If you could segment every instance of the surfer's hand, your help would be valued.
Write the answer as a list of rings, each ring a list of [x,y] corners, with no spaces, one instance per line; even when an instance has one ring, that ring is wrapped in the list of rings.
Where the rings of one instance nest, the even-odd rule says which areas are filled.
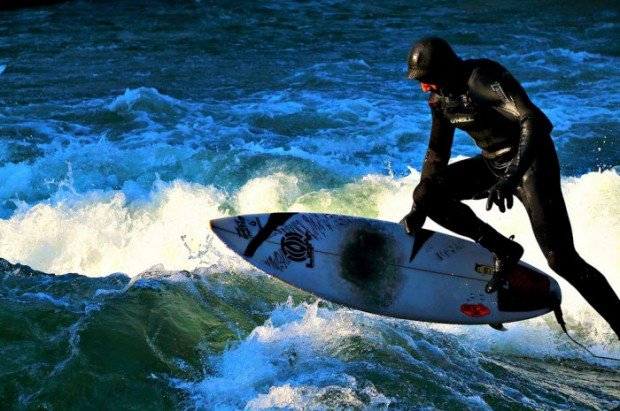
[[[400,223],[404,228],[407,235],[412,235],[422,227],[426,219],[426,214],[423,212],[417,209],[415,203],[414,203],[410,212],[406,216],[401,219]]]
[[[513,205],[513,196],[516,190],[517,186],[513,179],[506,177],[502,177],[488,192],[488,196],[486,204],[486,211],[490,210],[495,203],[502,213],[506,211],[506,208],[511,209]]]

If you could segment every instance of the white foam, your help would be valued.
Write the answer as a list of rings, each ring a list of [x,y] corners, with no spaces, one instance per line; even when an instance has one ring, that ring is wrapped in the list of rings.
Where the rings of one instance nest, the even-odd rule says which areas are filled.
[[[142,111],[151,113],[164,112],[171,112],[173,109],[187,104],[186,102],[182,102],[164,94],[159,93],[157,89],[144,87],[134,89],[126,89],[124,94],[114,99],[115,100],[106,106],[107,109],[118,113],[128,113]]]
[[[301,192],[298,186],[299,181],[295,176],[287,175],[283,173],[276,173],[265,177],[255,178],[250,180],[237,191],[234,196],[234,203],[237,209],[240,214],[258,213],[272,212],[274,210],[284,210],[288,209],[291,203],[300,196]]]
[[[345,339],[364,335],[365,331],[355,324],[348,310],[333,311],[318,308],[318,303],[293,306],[291,299],[287,303],[275,309],[270,319],[263,325],[255,328],[248,337],[219,356],[210,359],[216,370],[214,374],[197,383],[179,380],[173,381],[174,385],[189,392],[198,408],[213,409],[271,409],[275,407],[285,407],[291,409],[321,408],[320,398],[337,392],[340,406],[363,406],[389,404],[389,400],[371,384],[358,385],[358,381],[346,372],[346,363],[336,358],[336,353]]]
[[[527,389],[520,391],[512,384],[497,380],[494,374],[485,369],[486,356],[490,354],[497,357],[578,358],[591,361],[589,357],[562,338],[560,334],[549,329],[548,319],[536,319],[509,325],[510,331],[502,333],[485,326],[438,325],[386,318],[347,309],[318,308],[318,303],[294,306],[290,298],[286,303],[276,308],[264,324],[255,328],[246,338],[232,345],[222,354],[209,358],[207,368],[213,371],[200,382],[173,379],[172,384],[188,393],[195,408],[202,409],[319,409],[327,407],[384,409],[399,401],[382,394],[370,381],[363,379],[362,363],[367,357],[366,347],[373,347],[373,352],[377,357],[385,355],[389,362],[379,366],[390,367],[395,361],[411,372],[429,376],[428,387],[442,387],[446,380],[452,381],[447,389],[457,405],[479,409],[492,409],[482,396],[470,394],[481,384],[495,387],[498,395],[505,395],[536,408],[540,407],[539,398],[531,396]],[[593,347],[600,354],[611,354],[598,347]],[[435,408],[431,394],[429,409]]]
[[[30,206],[22,201],[17,212],[7,220],[0,220],[0,255],[11,261],[29,265],[36,269],[53,273],[76,272],[92,276],[99,276],[117,272],[135,275],[156,264],[162,264],[169,270],[191,269],[211,265],[230,267],[231,262],[238,261],[237,270],[248,271],[247,266],[217,240],[208,246],[210,233],[209,220],[223,215],[273,211],[307,211],[349,214],[398,221],[410,208],[412,191],[419,179],[419,173],[412,169],[408,176],[401,178],[372,174],[336,189],[304,192],[296,176],[280,172],[250,180],[236,191],[229,193],[210,187],[178,181],[167,183],[157,182],[147,197],[142,196],[130,202],[124,192],[93,192],[84,196],[66,188],[61,190],[48,202]],[[573,227],[576,247],[584,258],[603,272],[617,293],[620,289],[620,253],[620,203],[620,177],[615,170],[600,173],[589,173],[580,177],[563,178],[562,185]],[[525,210],[518,202],[510,212],[503,214],[495,210],[488,212],[484,210],[484,201],[469,202],[476,213],[506,235],[514,234],[526,250],[524,260],[549,273],[559,281],[563,289],[565,315],[570,326],[586,330],[591,342],[609,350],[613,335],[605,323],[570,285],[550,271],[533,235]],[[441,231],[447,231],[428,220],[425,227]]]
[[[230,110],[237,115],[246,115],[250,113],[254,115],[259,114],[267,116],[272,118],[279,115],[286,115],[298,113],[305,109],[304,104],[298,102],[293,99],[291,99],[289,94],[285,92],[270,92],[272,93],[256,96],[255,99],[260,101],[237,104],[231,107]]]
[[[318,303],[293,305],[290,297],[288,302],[276,308],[264,324],[255,328],[246,338],[230,346],[222,354],[208,358],[206,368],[212,372],[200,382],[173,379],[172,384],[188,393],[193,407],[200,409],[321,409],[326,407],[383,409],[404,404],[385,395],[363,376],[367,368],[368,350],[372,346],[371,363],[377,365],[376,379],[387,368],[399,364],[401,368],[429,378],[426,387],[449,391],[455,405],[480,409],[492,409],[482,396],[472,394],[481,385],[487,385],[497,391],[490,395],[505,395],[536,408],[542,405],[526,390],[518,391],[512,383],[497,380],[494,374],[485,369],[487,353],[495,356],[560,357],[583,357],[560,343],[557,335],[545,328],[523,323],[506,333],[499,333],[483,326],[446,326],[440,333],[434,325],[402,320],[389,319],[352,310],[319,308]],[[424,401],[431,410],[435,408],[433,394],[428,394]],[[387,363],[376,363],[374,358],[385,358]],[[438,394],[437,401],[444,401],[443,394]],[[449,386],[444,387],[445,381],[450,381]]]
[[[185,244],[196,250],[209,233],[209,220],[223,215],[218,209],[223,200],[222,194],[210,188],[178,182],[168,184],[160,183],[154,190],[149,201],[139,201],[128,204],[123,192],[97,193],[65,199],[54,203],[41,203],[16,213],[9,220],[0,220],[0,255],[13,262],[20,262],[44,271],[56,273],[77,272],[91,276],[101,276],[116,272],[121,272],[133,275],[161,262],[171,269],[186,269],[195,267],[199,262],[191,260]]]

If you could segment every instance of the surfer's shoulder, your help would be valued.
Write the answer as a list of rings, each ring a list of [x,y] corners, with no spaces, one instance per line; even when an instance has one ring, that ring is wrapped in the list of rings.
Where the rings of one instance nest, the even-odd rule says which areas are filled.
[[[487,102],[493,104],[507,100],[506,92],[504,88],[507,84],[513,85],[516,81],[505,67],[495,61],[488,59],[479,59],[470,61],[471,72],[467,84],[469,94],[479,102]]]
[[[468,85],[470,89],[483,88],[488,87],[492,84],[498,82],[508,71],[504,66],[492,60],[482,58],[484,59],[474,59],[465,61],[466,66],[470,71],[470,75],[468,81]]]

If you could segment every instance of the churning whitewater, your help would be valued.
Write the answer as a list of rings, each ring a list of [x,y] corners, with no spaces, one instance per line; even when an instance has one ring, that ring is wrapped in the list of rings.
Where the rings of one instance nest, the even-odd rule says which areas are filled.
[[[620,369],[615,362],[594,359],[566,339],[552,314],[507,326],[507,333],[489,327],[430,324],[385,318],[320,301],[263,274],[234,255],[211,233],[208,220],[238,214],[281,211],[329,212],[397,221],[409,210],[429,137],[430,117],[425,95],[403,77],[411,41],[430,33],[445,36],[464,57],[488,57],[505,64],[554,123],[553,136],[562,167],[562,185],[579,253],[607,276],[616,293],[620,291],[620,151],[617,146],[620,67],[617,37],[619,9],[615,2],[564,5],[530,1],[513,4],[388,2],[363,4],[340,1],[297,3],[131,1],[112,4],[77,0],[41,9],[17,10],[1,14],[0,103],[0,403],[9,409],[107,407],[111,397],[121,409],[612,409],[620,407]],[[562,288],[566,321],[571,332],[597,355],[620,357],[620,343],[606,324],[568,283],[556,276]],[[513,234],[526,249],[523,260],[551,274],[520,203],[507,214],[484,211],[484,201],[471,201],[474,211],[505,235]],[[474,156],[478,151],[467,135],[457,133],[451,161]],[[426,228],[446,232],[429,221]]]

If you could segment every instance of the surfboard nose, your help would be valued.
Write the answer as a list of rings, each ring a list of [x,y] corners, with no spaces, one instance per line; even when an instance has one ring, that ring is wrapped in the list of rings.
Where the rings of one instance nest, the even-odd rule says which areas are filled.
[[[246,246],[247,241],[244,241],[244,232],[239,226],[239,222],[236,222],[234,217],[223,217],[221,218],[213,219],[209,222],[212,232],[223,242],[230,248],[237,253],[242,254]],[[251,237],[248,235],[245,238],[246,240]]]
[[[218,218],[216,219],[211,219],[209,222],[210,228],[213,232],[216,228],[220,228],[222,225],[223,220],[227,219],[225,218]]]
[[[234,217],[222,217],[210,220],[209,222],[211,230],[216,234],[223,231],[228,232],[232,234],[238,235],[243,238],[244,231],[243,228],[243,224],[239,223],[241,222],[233,216]]]

